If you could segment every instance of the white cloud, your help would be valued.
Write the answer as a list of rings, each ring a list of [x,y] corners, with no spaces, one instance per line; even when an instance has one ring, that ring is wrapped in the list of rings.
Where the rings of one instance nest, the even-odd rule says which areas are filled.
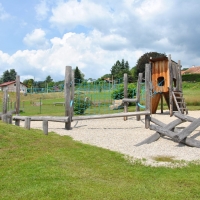
[[[36,15],[39,20],[43,20],[46,19],[49,11],[50,10],[48,5],[46,1],[47,0],[41,0],[40,3],[35,6],[36,14]]]
[[[60,3],[56,8],[52,9],[52,15],[50,19],[50,21],[53,25],[62,29],[68,29],[74,28],[79,25],[85,26],[88,27],[100,26],[101,28],[102,24],[104,27],[113,15],[110,13],[103,7],[99,4],[96,4],[88,0],[84,0],[79,2],[74,0],[68,0],[70,1]]]
[[[29,47],[38,48],[44,49],[48,47],[49,45],[48,41],[45,37],[46,34],[44,30],[40,29],[36,29],[31,33],[26,35],[23,40],[25,44],[29,46]]]
[[[0,20],[4,20],[10,17],[10,16],[4,9],[1,3],[0,4]]]

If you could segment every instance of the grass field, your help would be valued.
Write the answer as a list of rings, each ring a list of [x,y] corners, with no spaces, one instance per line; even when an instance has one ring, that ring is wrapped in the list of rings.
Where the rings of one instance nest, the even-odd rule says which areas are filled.
[[[131,163],[124,158],[124,156],[118,153],[73,141],[69,136],[62,136],[52,133],[46,136],[39,130],[28,130],[11,125],[3,124],[0,120],[0,196],[2,200],[31,199],[82,199],[95,199],[99,200],[104,199],[112,200],[141,199],[200,199],[200,178],[199,165],[191,164],[185,167],[179,168],[151,167],[141,165],[139,161]]]

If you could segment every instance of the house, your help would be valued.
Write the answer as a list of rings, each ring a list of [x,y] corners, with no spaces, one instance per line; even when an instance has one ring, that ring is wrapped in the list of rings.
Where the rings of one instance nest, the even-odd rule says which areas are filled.
[[[16,92],[16,81],[9,81],[11,82],[7,82],[0,84],[0,89],[1,91],[5,91],[7,88],[8,92]],[[27,88],[24,84],[20,82],[20,92],[23,93],[27,93]]]
[[[181,75],[190,74],[200,74],[200,66],[194,67],[196,66],[191,66],[193,67],[186,69],[188,70],[181,71]]]

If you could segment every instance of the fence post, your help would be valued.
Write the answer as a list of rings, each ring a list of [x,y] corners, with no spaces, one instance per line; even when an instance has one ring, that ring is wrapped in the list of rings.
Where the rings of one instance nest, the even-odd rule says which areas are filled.
[[[19,115],[20,111],[20,77],[18,74],[16,77],[16,115]]]
[[[48,135],[48,120],[43,120],[43,131],[45,135]]]
[[[68,122],[65,123],[65,129],[70,130],[71,128],[71,119],[72,119],[70,103],[71,103],[71,97],[70,90],[72,74],[72,67],[70,66],[66,66],[65,75],[65,116],[68,116],[69,118]]]
[[[145,64],[145,82],[146,98],[146,111],[149,111],[150,112],[151,105],[149,104],[151,104],[150,95],[150,89],[151,73],[151,64],[147,63],[149,64]],[[148,129],[150,125],[150,115],[145,115],[145,128]]]
[[[7,109],[8,97],[8,90],[6,89],[4,90],[3,103],[3,114],[6,114],[7,113]]]
[[[124,98],[128,98],[128,82],[127,73],[125,73],[124,76]],[[124,102],[124,112],[127,113],[128,111],[128,102]],[[126,121],[128,118],[129,117],[124,117],[124,121]]]
[[[26,117],[25,120],[24,127],[29,130],[30,130],[30,124],[31,118],[30,117]]]

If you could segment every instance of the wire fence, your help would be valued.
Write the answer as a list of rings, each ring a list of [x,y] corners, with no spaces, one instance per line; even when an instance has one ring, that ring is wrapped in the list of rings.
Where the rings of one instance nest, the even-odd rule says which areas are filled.
[[[114,113],[123,111],[123,103],[121,99],[123,98],[123,79],[119,79],[112,82],[95,82],[87,83],[83,82],[78,83],[75,79],[75,92],[73,104],[74,108],[74,115],[80,115],[84,114],[86,115],[103,114]],[[52,87],[50,88],[28,88],[27,93],[20,96],[20,107],[21,111],[20,115],[24,115],[28,116],[35,115],[42,115],[65,116],[65,99],[64,88]],[[9,94],[9,100],[7,104],[7,110],[15,110],[15,105],[16,97],[14,92]],[[1,100],[0,105],[0,112],[2,112],[3,104]],[[136,95],[134,87],[131,91],[133,93],[132,97]]]

